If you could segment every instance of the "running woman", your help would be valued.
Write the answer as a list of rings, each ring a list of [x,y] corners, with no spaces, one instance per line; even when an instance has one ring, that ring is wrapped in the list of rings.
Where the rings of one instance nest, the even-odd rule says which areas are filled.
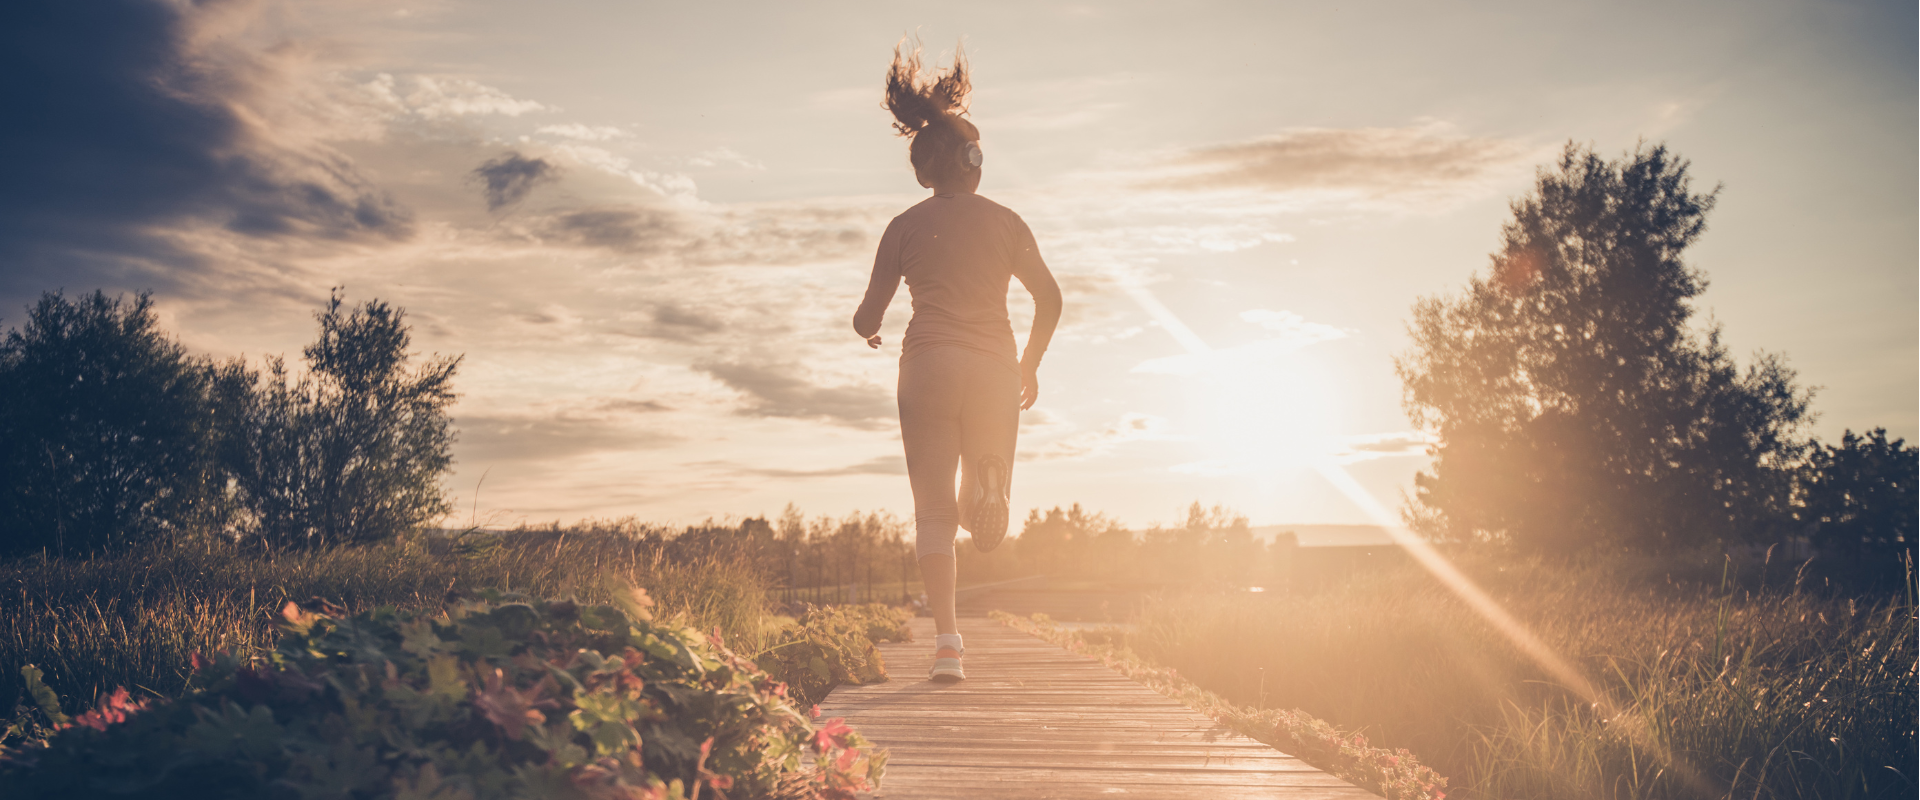
[[[897,46],[886,80],[885,106],[893,113],[899,134],[910,139],[910,160],[919,183],[933,195],[892,219],[880,241],[868,289],[853,321],[855,331],[877,350],[882,317],[903,278],[912,298],[912,316],[904,337],[897,391],[902,437],[915,507],[916,554],[937,631],[933,681],[963,681],[963,644],[955,616],[955,528],[965,527],[979,551],[990,551],[1002,541],[1008,528],[1010,481],[1020,410],[1031,408],[1039,394],[1037,371],[1061,315],[1062,295],[1026,223],[1014,212],[977,194],[983,160],[979,130],[965,116],[970,83],[964,53],[957,53],[951,69],[924,77],[919,49],[904,56]],[[1009,278],[1017,278],[1034,299],[1036,311],[1025,351],[1018,359],[1007,307]]]

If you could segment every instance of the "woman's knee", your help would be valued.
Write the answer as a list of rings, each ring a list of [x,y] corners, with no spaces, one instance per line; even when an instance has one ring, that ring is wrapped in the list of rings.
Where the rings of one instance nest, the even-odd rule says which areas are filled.
[[[943,555],[952,556],[956,553],[954,545],[958,527],[958,507],[949,506],[916,512],[916,537],[915,542],[916,558],[922,559],[930,555]]]

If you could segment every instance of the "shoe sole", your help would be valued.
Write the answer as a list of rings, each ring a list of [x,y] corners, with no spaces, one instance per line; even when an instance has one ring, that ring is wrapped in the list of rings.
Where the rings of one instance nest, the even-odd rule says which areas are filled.
[[[999,456],[988,455],[980,458],[978,462],[979,475],[978,490],[981,495],[972,510],[972,542],[981,553],[990,551],[1003,541],[1007,531],[1009,519],[1007,476],[1007,466]]]
[[[935,682],[950,683],[965,680],[965,674],[959,658],[947,657],[949,658],[936,658],[934,666],[930,669],[929,679]]]

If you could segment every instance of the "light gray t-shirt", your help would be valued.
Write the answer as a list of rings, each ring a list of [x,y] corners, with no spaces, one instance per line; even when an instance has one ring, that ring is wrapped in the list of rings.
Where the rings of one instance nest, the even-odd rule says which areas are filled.
[[[1007,308],[1009,278],[1017,276],[1030,286],[1048,275],[1031,230],[1015,212],[974,193],[932,196],[892,219],[880,241],[868,289],[853,321],[858,332],[876,331],[901,279],[909,288],[913,312],[903,342],[902,362],[934,346],[955,345],[987,353],[1017,369],[1019,363]]]

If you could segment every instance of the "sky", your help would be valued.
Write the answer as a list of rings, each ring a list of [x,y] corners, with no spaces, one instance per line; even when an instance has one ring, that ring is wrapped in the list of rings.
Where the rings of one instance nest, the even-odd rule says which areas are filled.
[[[1570,141],[1611,157],[1660,142],[1690,161],[1697,190],[1721,189],[1708,229],[1688,258],[1710,278],[1696,319],[1720,324],[1734,354],[1782,353],[1816,394],[1818,437],[1878,426],[1915,440],[1920,353],[1916,12],[1913,2],[883,3],[391,2],[276,0],[23,0],[0,14],[0,325],[16,325],[42,291],[152,292],[164,323],[189,349],[221,358],[299,354],[331,289],[404,307],[420,353],[459,354],[456,466],[446,485],[466,521],[501,524],[625,517],[672,524],[776,513],[791,502],[810,515],[872,510],[912,515],[891,390],[909,308],[902,288],[873,352],[850,329],[880,233],[890,218],[923,198],[879,98],[892,47],[912,35],[943,65],[964,42],[986,162],[980,192],[1025,217],[1066,294],[1066,315],[1041,372],[1041,401],[1023,415],[1013,510],[1079,503],[1133,526],[1176,521],[1190,502],[1225,505],[1261,524],[1368,522],[1312,465],[1333,458],[1379,502],[1396,507],[1426,460],[1424,438],[1407,423],[1393,366],[1415,300],[1459,291],[1496,249],[1509,206]],[[1016,284],[1011,305],[1021,341],[1032,307]]]

